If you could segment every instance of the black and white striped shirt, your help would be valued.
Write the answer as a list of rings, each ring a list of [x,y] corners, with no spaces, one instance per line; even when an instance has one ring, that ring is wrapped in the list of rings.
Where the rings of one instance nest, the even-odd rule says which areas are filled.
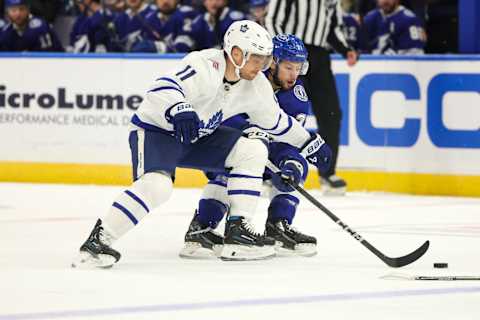
[[[342,10],[340,4],[340,0],[270,0],[266,22],[266,29],[273,35],[281,33],[288,33],[293,34],[302,39],[305,44],[326,48],[330,45],[338,52],[344,54],[351,49],[349,47],[342,30]]]

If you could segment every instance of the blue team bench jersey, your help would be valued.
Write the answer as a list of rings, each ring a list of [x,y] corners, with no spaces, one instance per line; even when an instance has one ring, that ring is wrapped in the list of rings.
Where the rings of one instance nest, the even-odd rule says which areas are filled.
[[[342,17],[343,23],[343,28],[346,39],[349,45],[353,48],[358,51],[362,51],[366,50],[367,46],[366,39],[363,28],[361,26],[360,19],[357,14],[349,13],[344,13]]]
[[[229,26],[235,21],[247,19],[242,12],[233,10],[227,7],[225,7],[217,20],[208,13],[209,12],[197,16],[193,21],[191,25],[186,25],[175,42],[179,52],[189,52],[195,50],[200,50],[210,48],[220,48],[222,44],[224,35]]]
[[[50,27],[46,21],[38,17],[30,16],[26,27],[21,33],[16,29],[13,24],[3,22],[3,27],[0,32],[0,51],[54,51],[59,52],[64,50],[55,32]]]
[[[89,16],[82,14],[77,17],[70,33],[70,43],[73,52],[80,53],[114,51],[120,51],[115,42],[117,39],[113,22],[114,16],[112,12],[108,10],[100,10]]]
[[[400,5],[394,12],[388,15],[383,14],[380,9],[373,10],[366,15],[364,19],[364,25],[366,33],[368,36],[368,42],[371,53],[376,54],[414,54],[423,53],[423,49],[426,43],[426,35],[421,22],[413,12]]]
[[[121,13],[116,15],[113,22],[115,26],[115,32],[119,39],[121,51],[125,52],[129,52],[134,44],[141,39],[141,35],[143,30],[147,27],[147,22],[146,18],[148,16],[156,11],[156,6],[144,4],[137,13],[133,13],[132,10],[128,9]]]
[[[137,52],[156,52],[160,53],[169,52],[185,52],[189,49],[180,41],[176,42],[177,36],[185,30],[191,30],[192,22],[199,13],[190,6],[179,5],[173,13],[166,15],[159,10],[149,13],[146,17],[146,23],[142,26],[141,40],[133,46],[132,51]],[[158,43],[160,42],[164,44],[161,47]]]

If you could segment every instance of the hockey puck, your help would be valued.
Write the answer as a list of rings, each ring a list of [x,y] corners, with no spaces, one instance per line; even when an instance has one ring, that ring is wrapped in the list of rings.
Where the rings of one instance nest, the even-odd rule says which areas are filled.
[[[433,264],[434,268],[448,268],[448,263],[435,263]]]

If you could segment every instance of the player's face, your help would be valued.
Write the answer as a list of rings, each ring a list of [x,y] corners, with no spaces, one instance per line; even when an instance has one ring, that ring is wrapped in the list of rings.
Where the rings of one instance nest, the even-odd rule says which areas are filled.
[[[164,13],[170,13],[174,11],[177,6],[178,0],[156,0],[156,4],[160,11]]]
[[[14,24],[19,26],[23,26],[27,23],[28,17],[30,13],[28,7],[24,5],[19,5],[17,6],[13,6],[8,8],[7,13],[9,20]]]
[[[226,6],[226,0],[204,0],[204,5],[208,13],[212,14],[213,15],[217,14],[217,12],[221,9]]]
[[[141,6],[143,4],[143,0],[127,0],[126,3],[128,7],[129,8],[133,10],[138,10]]]
[[[252,54],[249,58],[245,65],[241,70],[240,68],[240,75],[242,79],[248,80],[252,80],[256,77],[259,72],[266,69],[269,65],[271,61],[271,56],[267,56]]]
[[[115,12],[120,12],[124,10],[125,8],[125,1],[123,0],[105,0],[104,3],[105,6],[109,9]]]
[[[86,11],[91,11],[89,10],[91,3],[92,5],[92,0],[77,0],[75,1],[80,11],[80,12],[85,13],[89,13]]]
[[[80,11],[80,12],[84,13],[86,8],[86,7],[85,3],[88,1],[76,0],[75,3]]]
[[[383,11],[388,14],[394,11],[397,6],[398,6],[399,2],[399,0],[377,0],[378,7]]]
[[[267,6],[257,6],[259,7],[254,7],[250,9],[250,12],[254,18],[255,21],[258,22],[263,21],[267,13]]]
[[[291,89],[294,85],[298,78],[302,69],[302,63],[300,62],[282,61],[278,64],[273,64],[274,68],[278,68],[277,76],[279,83],[284,90]]]

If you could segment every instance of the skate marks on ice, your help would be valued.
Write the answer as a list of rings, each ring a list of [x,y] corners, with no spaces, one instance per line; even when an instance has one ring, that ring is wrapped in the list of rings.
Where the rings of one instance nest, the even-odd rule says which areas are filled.
[[[2,223],[27,223],[25,222],[32,223],[44,223],[65,222],[90,221],[96,217],[92,216],[90,217],[53,217],[33,218],[29,218],[7,219],[0,219],[1,224]],[[0,209],[1,211],[1,206]]]
[[[112,308],[86,309],[66,310],[32,313],[0,314],[0,320],[27,320],[59,319],[89,317],[105,317],[135,315],[142,315],[152,313],[191,311],[210,309],[210,310],[230,308],[239,309],[237,308],[267,306],[280,306],[300,304],[309,304],[347,301],[374,300],[429,296],[436,296],[460,294],[476,294],[480,293],[480,286],[473,286],[471,287],[459,287],[401,290],[363,292],[341,293],[316,295],[251,299],[224,300],[190,303],[166,304],[135,306],[128,306]]]
[[[184,235],[202,190],[176,189],[170,201],[117,245],[126,258],[111,271],[100,270],[91,275],[100,282],[88,282],[77,270],[65,269],[94,221],[92,217],[103,212],[118,191],[118,187],[108,187],[0,184],[1,204],[11,205],[13,210],[0,211],[0,224],[7,219],[82,219],[75,221],[19,221],[5,224],[0,235],[2,242],[0,253],[1,296],[0,319],[164,319],[193,319],[193,314],[202,313],[207,318],[223,319],[238,307],[251,315],[250,319],[263,319],[266,315],[255,306],[272,312],[273,317],[284,319],[303,313],[306,319],[317,319],[319,311],[333,316],[348,301],[358,307],[365,305],[363,316],[351,308],[344,311],[359,319],[386,319],[405,310],[429,310],[432,303],[437,307],[436,319],[477,319],[479,289],[478,282],[390,281],[377,279],[390,270],[383,268],[339,229],[305,201],[301,202],[296,224],[320,238],[317,257],[299,259],[285,258],[256,262],[188,261],[178,258]],[[480,199],[350,194],[345,198],[321,199],[358,229],[380,225],[410,225],[444,227],[478,226]],[[478,238],[432,236],[432,249],[427,257],[401,272],[422,275],[435,274],[431,264],[436,261],[448,261],[452,269],[447,269],[447,275],[475,274],[471,267],[478,264]],[[426,235],[404,235],[372,234],[371,238],[385,243],[385,248],[393,254],[402,253],[406,243],[415,242]],[[254,222],[258,227],[264,224],[268,202],[263,198]],[[135,284],[134,295],[130,297],[121,289],[126,278]],[[210,285],[202,297],[183,289],[191,286],[203,288],[206,282]],[[224,295],[234,274],[238,290],[229,296]],[[158,280],[161,288],[168,288],[167,297],[162,297],[155,286]],[[61,201],[52,201],[52,194]]]
[[[478,208],[480,199],[469,197],[418,195],[399,194],[384,192],[347,192],[346,197],[324,197],[320,191],[313,189],[309,190],[309,193],[333,210],[341,210],[365,213],[371,210],[375,212],[379,209],[398,210],[411,209],[420,212],[430,212],[431,209],[438,209],[440,205],[442,209],[453,210],[460,210],[464,209],[469,211],[473,208]]]

